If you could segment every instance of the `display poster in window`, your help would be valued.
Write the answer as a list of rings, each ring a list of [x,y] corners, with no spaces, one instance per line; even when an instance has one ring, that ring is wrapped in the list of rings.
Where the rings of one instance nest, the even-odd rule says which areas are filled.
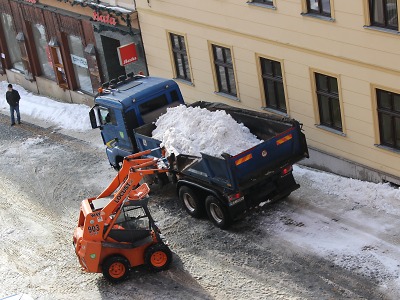
[[[83,68],[88,68],[87,60],[85,58],[75,55],[71,54],[72,63]]]
[[[45,50],[48,62],[51,68],[52,66],[53,68],[52,55],[51,57],[50,47],[48,46],[46,46]]]
[[[129,43],[131,44],[124,45],[117,48],[117,49],[119,60],[121,66],[125,66],[138,60],[137,54],[136,47],[135,43]]]

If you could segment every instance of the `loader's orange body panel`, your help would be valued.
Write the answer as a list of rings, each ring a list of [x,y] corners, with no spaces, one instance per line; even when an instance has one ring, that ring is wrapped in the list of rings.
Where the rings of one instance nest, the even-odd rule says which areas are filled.
[[[167,172],[169,170],[156,168],[157,160],[150,158],[138,159],[137,157],[149,154],[150,150],[131,155],[125,158],[121,169],[108,187],[97,197],[83,200],[81,204],[78,225],[75,229],[74,234],[74,239],[75,251],[83,270],[90,272],[102,272],[101,265],[104,259],[112,255],[121,255],[129,260],[131,267],[144,264],[144,251],[151,245],[157,243],[156,233],[149,229],[148,238],[143,239],[139,243],[119,242],[113,239],[109,235],[111,230],[115,230],[114,224],[118,217],[124,204],[129,201],[137,201],[142,199],[150,192],[147,184],[138,185],[144,175]]]

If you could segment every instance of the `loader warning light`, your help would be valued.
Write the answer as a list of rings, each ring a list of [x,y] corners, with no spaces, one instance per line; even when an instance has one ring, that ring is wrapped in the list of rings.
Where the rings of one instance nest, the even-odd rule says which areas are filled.
[[[284,137],[276,141],[276,145],[278,145],[278,146],[286,142],[287,141],[291,140],[293,136],[291,135],[293,134],[288,134],[290,135],[287,135]]]

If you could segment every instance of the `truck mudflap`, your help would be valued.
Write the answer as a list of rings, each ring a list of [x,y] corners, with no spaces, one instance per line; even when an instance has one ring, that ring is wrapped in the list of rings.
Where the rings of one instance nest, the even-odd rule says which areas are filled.
[[[257,206],[263,202],[268,202],[270,203],[275,202],[288,196],[294,191],[301,187],[295,181],[292,173],[289,173],[284,176],[282,176],[275,180],[260,183],[257,185],[252,187],[247,191],[245,193],[244,200],[236,203],[232,205],[228,205],[228,209],[230,216],[233,220],[237,220],[241,218],[248,210]]]

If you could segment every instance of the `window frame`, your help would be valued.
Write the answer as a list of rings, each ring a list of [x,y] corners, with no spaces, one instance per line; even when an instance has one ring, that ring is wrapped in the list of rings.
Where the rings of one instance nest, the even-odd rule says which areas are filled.
[[[397,27],[392,26],[388,25],[387,14],[387,9],[384,10],[384,24],[382,24],[374,22],[374,12],[375,12],[373,8],[375,1],[382,1],[384,5],[387,0],[365,0],[365,5],[367,10],[368,10],[366,14],[369,18],[368,22],[369,24],[367,25],[378,28],[382,28],[384,30],[391,30],[396,31],[398,32],[400,27],[399,24],[400,17],[399,6],[399,0],[396,0],[397,14]]]
[[[375,107],[377,127],[377,136],[379,145],[394,151],[400,151],[400,141],[397,145],[397,138],[395,124],[395,120],[397,117],[400,121],[400,110],[395,112],[394,107],[394,95],[398,95],[400,98],[400,93],[391,90],[386,88],[375,86],[377,87],[373,87],[374,94],[375,100]],[[385,142],[383,137],[384,133],[382,130],[382,123],[381,114],[385,114],[386,116],[390,116],[391,120],[391,131],[393,138],[393,144],[387,143]],[[378,95],[378,91],[385,92],[390,94],[390,100],[392,108],[391,110],[384,108],[380,107],[380,99]]]
[[[286,88],[286,82],[284,74],[284,65],[282,60],[277,59],[260,55],[256,55],[257,62],[259,71],[259,78],[261,89],[261,94],[263,101],[264,106],[263,109],[270,110],[277,113],[287,115],[289,110],[288,104],[288,100]],[[280,83],[282,84],[285,106],[285,110],[280,107],[276,107],[272,106],[268,103],[267,94],[265,83],[265,80],[270,80],[274,82],[274,88],[276,95],[276,83]],[[281,71],[281,77],[277,76],[273,77],[263,73],[263,67],[262,60],[267,60],[273,63],[278,63]]]
[[[315,126],[320,129],[327,131],[340,136],[346,137],[346,124],[344,114],[344,106],[342,93],[341,86],[341,80],[340,75],[332,73],[319,69],[310,68],[309,70],[313,103],[313,107],[315,119]],[[338,93],[339,105],[341,121],[342,129],[340,130],[333,128],[321,123],[321,118],[319,106],[319,102],[317,92],[317,85],[316,74],[319,74],[335,78],[337,81]]]
[[[329,18],[332,18],[332,10],[333,12],[332,1],[334,0],[329,0],[329,3],[330,13],[327,13],[323,11],[323,9],[322,0],[317,0],[318,2],[318,11],[311,8],[311,5],[310,0],[305,0],[307,11],[308,15],[309,14],[317,15]]]
[[[174,78],[190,84],[193,84],[193,76],[191,66],[189,51],[188,47],[187,36],[184,34],[179,33],[171,31],[167,31],[167,38],[170,51],[171,61],[171,63],[173,67],[173,76]],[[177,59],[175,55],[177,53],[181,55],[185,55],[187,60],[187,65],[184,69],[184,74],[185,72],[189,74],[189,78],[186,74],[183,75],[185,76],[180,76],[180,72],[177,63]],[[173,36],[178,36],[178,38],[182,38],[183,42],[184,42],[185,48],[184,50],[180,49],[176,50],[174,47],[172,40]],[[182,62],[185,62],[184,58]]]
[[[229,97],[235,100],[239,100],[239,93],[235,68],[234,56],[232,47],[217,43],[213,42],[209,42],[210,57],[214,78],[214,84],[215,92],[220,95]],[[218,71],[219,67],[223,67],[225,75],[227,90],[224,90],[222,86],[222,81],[220,72]],[[223,61],[217,59],[216,48],[221,48],[223,56]],[[231,63],[227,63],[227,58],[225,50],[229,50],[231,59]],[[234,87],[229,84],[233,82],[236,93],[232,93],[232,87]],[[233,74],[233,80],[229,75],[229,70],[232,70]]]

